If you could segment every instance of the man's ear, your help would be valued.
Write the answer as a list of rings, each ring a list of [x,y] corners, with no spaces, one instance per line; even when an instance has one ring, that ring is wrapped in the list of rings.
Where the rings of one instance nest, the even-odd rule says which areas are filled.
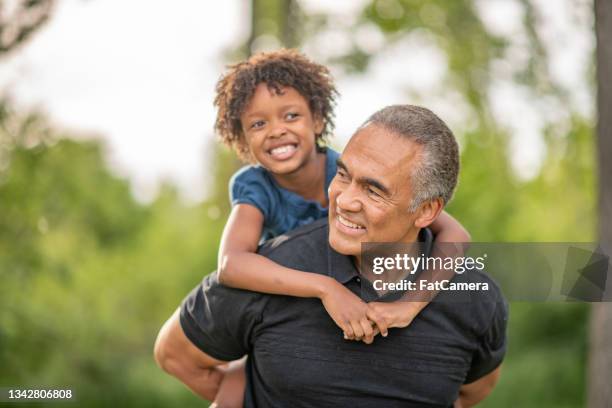
[[[424,228],[428,226],[438,217],[444,206],[443,202],[441,198],[435,198],[437,199],[430,200],[422,204],[417,211],[418,215],[415,221],[414,225],[419,228]]]

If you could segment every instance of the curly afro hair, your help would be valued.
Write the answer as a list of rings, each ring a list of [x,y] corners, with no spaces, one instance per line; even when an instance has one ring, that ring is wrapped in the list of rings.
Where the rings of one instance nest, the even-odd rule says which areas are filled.
[[[292,87],[302,95],[308,103],[313,117],[322,119],[324,126],[322,132],[316,135],[317,145],[321,146],[325,144],[326,138],[333,129],[334,125],[334,118],[333,107],[338,94],[328,69],[321,65],[313,62],[297,51],[292,49],[282,49],[277,51],[255,54],[245,61],[229,66],[229,70],[217,83],[214,104],[217,108],[217,116],[215,124],[215,129],[223,143],[234,149],[242,160],[249,161],[253,160],[244,136],[240,118],[254,94],[256,87],[264,82],[270,90],[280,94],[282,87]]]

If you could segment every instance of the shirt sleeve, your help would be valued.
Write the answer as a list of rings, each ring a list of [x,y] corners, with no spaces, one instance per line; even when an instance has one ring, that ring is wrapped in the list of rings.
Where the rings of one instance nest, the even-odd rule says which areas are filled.
[[[495,303],[495,310],[493,317],[489,326],[480,338],[479,344],[473,355],[471,367],[466,377],[465,382],[467,384],[471,383],[485,376],[497,368],[501,363],[506,352],[507,344],[507,339],[506,332],[508,316],[508,304],[503,298]]]
[[[276,213],[272,207],[274,203],[271,197],[271,193],[272,187],[269,181],[260,169],[253,167],[247,167],[239,171],[231,178],[229,186],[230,200],[232,206],[239,204],[249,204],[259,209],[266,220],[270,219],[271,214]]]
[[[258,293],[229,288],[218,283],[217,274],[213,273],[207,277],[186,297],[181,306],[180,313],[180,320],[181,326],[186,336],[194,345],[207,354],[219,360],[226,361],[236,360],[247,354],[252,350],[254,329],[260,323],[265,299]]]

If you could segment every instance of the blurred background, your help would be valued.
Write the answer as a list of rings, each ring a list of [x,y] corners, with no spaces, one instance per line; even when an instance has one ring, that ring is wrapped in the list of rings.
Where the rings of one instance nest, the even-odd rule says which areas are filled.
[[[215,268],[218,242],[229,208],[226,184],[240,164],[235,155],[218,145],[212,130],[214,85],[227,64],[244,58],[254,51],[296,46],[312,58],[331,67],[341,95],[336,111],[336,133],[330,144],[341,150],[357,126],[372,112],[393,102],[426,105],[449,123],[461,144],[462,164],[459,188],[448,209],[469,230],[475,242],[597,241],[598,233],[596,141],[595,6],[587,0],[513,0],[334,0],[229,0],[222,2],[150,0],[3,0],[0,9],[0,385],[25,387],[45,385],[72,388],[86,406],[202,406],[202,401],[155,366],[151,350],[159,327],[200,279]],[[499,385],[483,407],[578,407],[586,405],[590,306],[585,304],[512,303],[508,353]]]

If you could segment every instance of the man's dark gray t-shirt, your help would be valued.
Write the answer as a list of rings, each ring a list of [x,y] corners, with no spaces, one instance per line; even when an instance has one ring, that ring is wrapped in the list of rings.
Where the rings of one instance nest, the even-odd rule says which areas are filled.
[[[473,382],[495,369],[502,361],[506,347],[507,305],[495,283],[482,273],[474,272],[456,276],[454,280],[489,282],[489,290],[475,293],[470,302],[459,303],[445,300],[446,293],[442,293],[421,312],[407,328],[390,329],[388,337],[377,336],[373,344],[344,340],[341,331],[327,314],[319,299],[299,298],[264,294],[229,288],[218,283],[216,272],[210,275],[188,295],[181,307],[180,322],[187,337],[200,349],[216,359],[227,361],[238,359],[247,354],[247,384],[244,407],[447,407],[452,405],[462,384]],[[260,250],[261,254],[278,263],[295,269],[323,274],[334,277],[359,296],[370,292],[371,284],[360,277],[350,258],[336,252],[328,245],[328,220],[321,220],[271,240]]]

